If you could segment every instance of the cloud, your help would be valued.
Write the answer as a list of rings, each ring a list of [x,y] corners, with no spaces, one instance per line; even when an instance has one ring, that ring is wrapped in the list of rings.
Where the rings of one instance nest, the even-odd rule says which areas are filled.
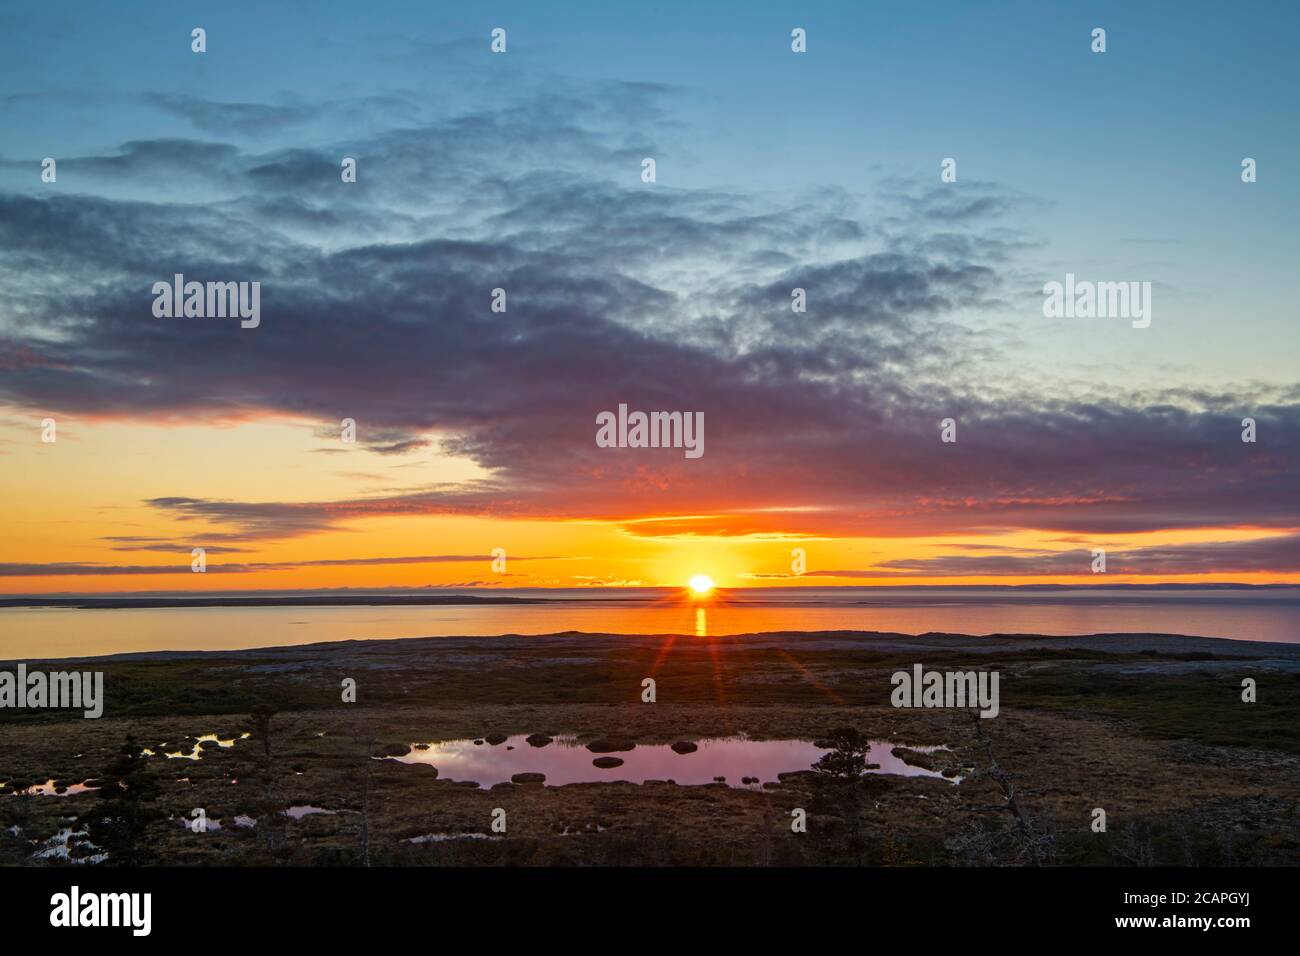
[[[169,93],[155,93],[144,96],[147,102],[172,115],[187,120],[200,130],[220,134],[265,134],[308,122],[317,115],[317,111],[305,105],[271,105],[255,103],[216,102],[192,96]]]
[[[456,563],[490,563],[495,559],[490,555],[447,555],[351,558],[249,563],[207,564],[205,573],[238,574],[293,570],[311,567],[346,567]],[[194,574],[187,554],[185,562],[162,565],[111,565],[99,563],[52,562],[48,563],[0,563],[0,577],[95,576],[114,576]],[[563,560],[557,556],[511,556],[509,561]],[[219,553],[221,549],[204,549],[210,553]]]
[[[833,190],[783,201],[719,190],[648,187],[638,180],[641,145],[673,141],[661,88],[620,85],[601,92],[570,85],[500,107],[399,124],[346,147],[330,143],[253,151],[225,142],[153,139],[66,163],[85,183],[113,182],[115,194],[0,192],[0,293],[10,308],[0,320],[0,402],[75,419],[196,422],[306,417],[334,430],[342,416],[356,418],[367,449],[390,456],[425,448],[470,459],[491,476],[479,482],[323,502],[223,501],[177,493],[147,502],[181,523],[202,522],[216,543],[299,537],[338,529],[359,518],[440,514],[611,521],[630,535],[884,536],[965,535],[1025,528],[1079,535],[1222,527],[1294,529],[1299,511],[1300,388],[1252,383],[1228,391],[1035,388],[1011,375],[990,382],[985,361],[1007,359],[1008,342],[976,331],[961,316],[1003,302],[1017,252],[1034,238],[1016,225],[1038,203],[998,184],[964,182],[962,192],[889,186],[860,211]],[[189,279],[262,282],[262,325],[253,331],[219,319],[154,319],[150,286],[178,273]],[[598,449],[594,417],[623,403],[634,409],[702,411],[707,452],[689,462],[675,449]],[[295,123],[311,110],[170,99],[156,103],[215,128]],[[205,203],[168,198],[156,184],[197,183]],[[647,119],[631,130],[609,103],[622,98]],[[358,184],[339,181],[339,156],[359,156]],[[1258,444],[1238,440],[1244,414],[1260,423]],[[939,442],[939,420],[957,419],[958,443]],[[790,288],[807,289],[808,312],[791,312]],[[507,290],[507,312],[489,310],[493,288]]]
[[[1106,551],[1106,573],[1129,575],[1217,574],[1225,575],[1288,570],[1300,567],[1300,535],[1289,534],[1247,540],[1198,542],[1189,544]],[[871,572],[819,572],[828,577],[881,576],[893,573],[921,576],[1010,576],[1023,577],[1090,574],[1093,557],[1091,549],[984,555],[952,555],[884,561]]]
[[[402,455],[428,447],[432,444],[430,440],[421,438],[412,438],[385,444],[371,444],[367,446],[370,451],[382,455]]]
[[[141,536],[103,536],[100,540],[111,542],[110,550],[122,552],[182,552],[188,556],[195,545],[191,542],[158,539]],[[229,546],[205,546],[206,554],[246,553],[251,549]]]

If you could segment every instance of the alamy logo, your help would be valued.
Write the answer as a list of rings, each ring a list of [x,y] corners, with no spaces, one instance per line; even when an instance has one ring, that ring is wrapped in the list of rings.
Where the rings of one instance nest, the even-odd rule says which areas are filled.
[[[0,708],[61,708],[82,709],[84,718],[97,719],[103,714],[103,672],[49,672],[33,671],[29,673],[25,664],[19,664],[16,673],[0,670]]]
[[[925,671],[920,663],[914,665],[913,672],[899,671],[892,674],[891,683],[895,688],[891,694],[891,705],[897,708],[955,708],[962,709],[979,706],[981,718],[995,718],[999,711],[999,671],[983,671],[955,672]]]
[[[148,936],[151,931],[151,915],[152,901],[150,893],[81,893],[78,886],[73,885],[68,893],[56,893],[51,898],[50,924],[54,927],[130,927],[136,937]]]
[[[256,328],[260,323],[260,282],[185,282],[183,274],[177,273],[171,283],[160,281],[153,284],[152,291],[154,296],[153,315],[159,318],[189,317],[212,318],[239,317],[241,328]]]
[[[1147,328],[1151,322],[1152,295],[1150,282],[1108,282],[1076,281],[1073,273],[1067,273],[1064,284],[1054,281],[1045,282],[1042,290],[1044,295],[1043,314],[1049,318],[1131,318],[1133,328]]]
[[[628,412],[627,404],[619,404],[617,414],[605,410],[596,415],[597,432],[596,445],[602,448],[683,448],[687,459],[698,459],[704,452],[704,416],[702,412],[676,412],[659,411],[647,413],[640,411]]]

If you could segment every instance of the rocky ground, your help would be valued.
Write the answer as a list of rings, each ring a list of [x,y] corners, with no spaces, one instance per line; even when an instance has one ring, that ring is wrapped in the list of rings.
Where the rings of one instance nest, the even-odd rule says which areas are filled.
[[[0,864],[14,865],[111,865],[93,819],[105,791],[67,792],[76,783],[104,784],[127,737],[153,753],[131,779],[148,792],[133,839],[140,862],[165,864],[668,865],[1291,864],[1300,860],[1300,647],[1151,635],[1102,635],[1084,638],[833,633],[724,637],[567,635],[348,642],[257,651],[120,656],[85,662],[28,662],[29,669],[104,670],[107,705],[97,721],[46,711],[0,711]],[[757,786],[598,783],[551,786],[533,782],[482,788],[447,779],[430,767],[375,758],[418,742],[534,733],[624,739],[640,745],[743,735],[756,739],[824,739],[833,728],[851,728],[867,738],[951,748],[931,754],[899,750],[904,759],[963,780],[874,775],[855,785],[817,773],[793,773]],[[928,669],[994,669],[1000,673],[1001,713],[989,721],[953,710],[902,710],[890,706],[890,675],[920,662]],[[185,826],[196,808],[221,826],[198,834]],[[17,796],[14,792],[51,780],[64,794]],[[270,758],[253,712],[269,708]],[[1240,700],[1245,676],[1258,682],[1258,702]],[[299,805],[325,809],[293,820],[282,811]],[[807,812],[807,833],[791,832],[794,810]],[[646,676],[655,679],[656,702],[641,701]],[[506,833],[491,830],[496,809],[506,812]],[[1097,808],[1106,811],[1106,832],[1091,829]],[[355,702],[344,701],[347,683],[355,682]],[[211,733],[232,745],[196,740]]]

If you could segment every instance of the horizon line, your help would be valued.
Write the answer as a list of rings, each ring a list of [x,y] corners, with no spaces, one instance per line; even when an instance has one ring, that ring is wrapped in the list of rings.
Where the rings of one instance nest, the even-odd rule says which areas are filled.
[[[32,603],[44,600],[183,599],[220,599],[327,596],[395,596],[437,593],[456,594],[518,592],[683,592],[687,587],[670,585],[487,586],[430,585],[422,586],[392,585],[379,587],[265,588],[225,590],[147,590],[123,591],[0,592],[0,604],[19,601]],[[1155,582],[1076,583],[1044,582],[1009,584],[855,584],[775,585],[716,587],[718,592],[827,590],[848,591],[923,590],[945,591],[968,590],[1217,590],[1268,590],[1300,587],[1296,582],[1249,583],[1237,581],[1193,582],[1159,581]]]

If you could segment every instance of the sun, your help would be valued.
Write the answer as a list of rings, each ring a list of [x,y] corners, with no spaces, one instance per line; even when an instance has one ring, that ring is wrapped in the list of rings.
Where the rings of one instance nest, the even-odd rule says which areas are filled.
[[[711,592],[715,588],[714,581],[709,576],[702,574],[694,575],[687,584],[696,595],[705,595]]]

